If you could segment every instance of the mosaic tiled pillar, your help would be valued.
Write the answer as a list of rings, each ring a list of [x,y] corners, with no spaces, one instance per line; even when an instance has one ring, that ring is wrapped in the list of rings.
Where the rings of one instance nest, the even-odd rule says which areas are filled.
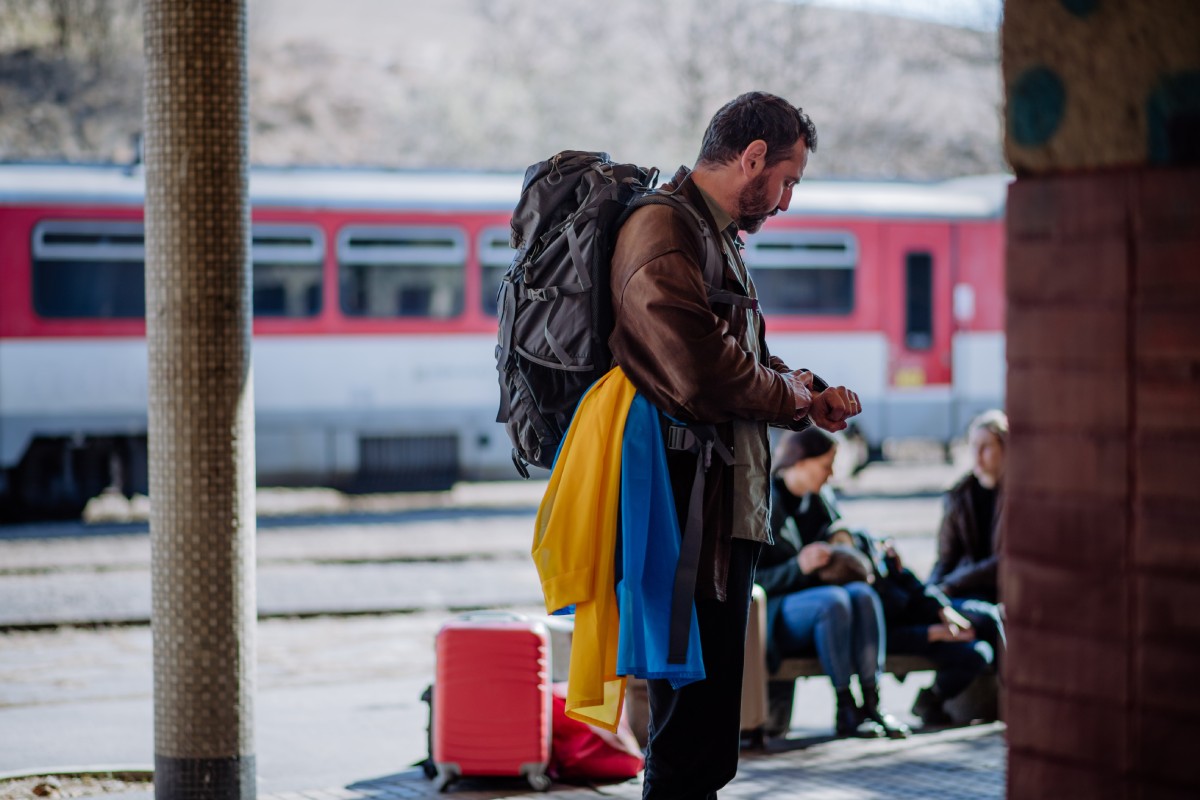
[[[1003,48],[1007,96],[1007,156],[1018,177],[1010,191],[1007,216],[1008,408],[1011,426],[1001,593],[1008,613],[1005,708],[1009,749],[1007,792],[1012,800],[1178,798],[1200,796],[1200,773],[1194,769],[1200,674],[1200,273],[1200,4],[1190,0],[1007,0]]]
[[[245,0],[145,0],[146,319],[149,366],[149,428],[154,660],[155,794],[157,798],[251,798],[255,797],[254,700],[256,603],[254,580],[254,434],[251,344]]]

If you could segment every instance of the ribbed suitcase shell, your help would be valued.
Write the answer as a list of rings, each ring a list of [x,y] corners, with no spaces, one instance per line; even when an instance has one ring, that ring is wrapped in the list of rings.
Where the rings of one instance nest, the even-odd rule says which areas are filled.
[[[459,776],[525,776],[533,788],[544,791],[551,783],[545,774],[551,754],[551,653],[547,628],[543,623],[511,615],[474,614],[446,623],[436,636],[436,672],[433,697],[433,760],[438,776],[438,790],[443,790]]]

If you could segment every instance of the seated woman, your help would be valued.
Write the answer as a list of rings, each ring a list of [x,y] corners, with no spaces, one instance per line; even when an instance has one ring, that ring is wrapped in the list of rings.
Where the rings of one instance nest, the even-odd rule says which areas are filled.
[[[868,584],[859,580],[840,585],[824,585],[817,574],[831,562],[830,544],[819,540],[826,526],[839,516],[832,495],[823,491],[830,477],[837,444],[829,435],[814,427],[785,434],[777,447],[772,468],[772,532],[775,544],[763,548],[756,572],[756,581],[767,594],[767,654],[769,671],[776,671],[784,655],[806,655],[814,650],[833,685],[837,700],[835,727],[838,736],[904,738],[910,730],[879,707],[879,685],[886,643],[883,612],[878,597]],[[851,678],[857,673],[863,701],[860,707],[851,690]]]
[[[938,666],[933,684],[918,693],[912,712],[927,726],[948,724],[953,721],[943,705],[962,693],[979,676],[988,670],[993,662],[993,651],[989,643],[978,641],[972,623],[952,607],[950,600],[936,587],[923,583],[912,571],[904,567],[897,552],[886,542],[881,549],[867,533],[852,529],[839,519],[830,525],[825,538],[835,547],[852,547],[863,555],[871,570],[869,581],[880,598],[886,622],[888,653],[918,655],[928,658]]]
[[[973,622],[979,636],[993,645],[998,659],[1002,657],[1005,641],[998,591],[997,573],[1001,550],[1003,485],[1008,427],[1007,416],[1000,410],[990,410],[974,419],[968,428],[968,441],[973,461],[972,470],[947,492],[944,501],[944,512],[938,536],[937,558],[927,582],[936,586],[949,597],[954,608]]]

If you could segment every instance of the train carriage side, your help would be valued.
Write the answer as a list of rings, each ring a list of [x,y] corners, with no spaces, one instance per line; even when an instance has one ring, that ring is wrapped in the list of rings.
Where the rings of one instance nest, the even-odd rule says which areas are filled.
[[[1003,207],[1009,178],[998,174],[930,184],[850,182],[800,184],[788,211],[772,219],[761,233],[747,239],[745,256],[758,285],[773,350],[790,365],[812,368],[828,380],[854,388],[863,399],[864,410],[854,427],[877,458],[888,440],[923,438],[946,444],[962,433],[971,417],[984,409],[1004,404],[1004,350]]]
[[[502,477],[511,469],[508,444],[495,424],[494,298],[499,276],[508,262],[508,221],[520,177],[283,170],[255,172],[251,184],[257,475],[260,485],[326,485],[352,490],[445,489],[456,480]],[[146,491],[146,368],[141,176],[118,168],[9,166],[0,169],[0,396],[0,505],[8,516],[70,516],[78,513],[88,498],[111,486],[129,494]]]
[[[321,485],[353,490],[443,488],[455,481],[514,477],[506,435],[496,423],[495,291],[509,261],[508,222],[522,176],[295,169],[251,171],[257,477],[260,485]],[[1003,402],[1003,198],[1007,179],[995,177],[926,185],[804,182],[790,208],[748,239],[745,255],[758,283],[773,349],[792,365],[809,367],[860,392],[867,407],[858,427],[876,452],[886,439],[917,435],[944,440],[960,433],[972,412]],[[141,174],[119,167],[0,165],[0,510],[73,515],[92,495],[110,486],[129,493],[146,492],[146,368]]]

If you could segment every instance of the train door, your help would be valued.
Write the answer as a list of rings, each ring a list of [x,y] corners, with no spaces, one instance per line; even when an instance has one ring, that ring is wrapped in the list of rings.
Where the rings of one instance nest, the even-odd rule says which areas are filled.
[[[951,400],[951,361],[952,320],[951,307],[953,256],[950,228],[946,223],[897,223],[883,225],[881,240],[883,307],[883,324],[889,350],[888,398],[885,428],[891,437],[927,437],[945,441],[950,435],[949,407]]]

